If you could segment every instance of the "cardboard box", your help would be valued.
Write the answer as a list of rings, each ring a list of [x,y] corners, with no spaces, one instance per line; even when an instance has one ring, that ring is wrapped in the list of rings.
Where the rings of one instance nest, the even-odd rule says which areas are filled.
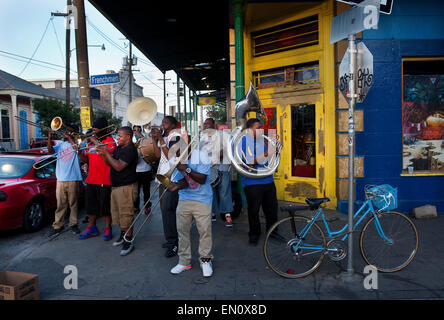
[[[17,272],[9,271],[0,272],[0,300],[39,300],[38,279],[38,275],[26,273]]]

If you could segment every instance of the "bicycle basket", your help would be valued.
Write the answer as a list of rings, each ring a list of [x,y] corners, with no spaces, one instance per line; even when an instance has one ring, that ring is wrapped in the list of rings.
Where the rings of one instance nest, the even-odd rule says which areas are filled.
[[[379,211],[388,211],[397,208],[397,189],[387,184],[382,185],[366,187],[365,192],[366,199],[370,199],[374,208]]]

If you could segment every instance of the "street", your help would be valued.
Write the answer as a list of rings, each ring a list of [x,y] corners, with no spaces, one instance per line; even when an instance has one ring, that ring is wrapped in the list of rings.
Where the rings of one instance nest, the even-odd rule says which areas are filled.
[[[368,290],[364,288],[364,262],[359,253],[358,234],[355,238],[353,266],[358,279],[346,283],[340,275],[345,269],[347,258],[336,264],[326,257],[319,269],[307,277],[300,279],[287,279],[277,276],[268,268],[263,255],[263,234],[257,247],[248,246],[248,221],[245,213],[235,220],[233,228],[227,228],[220,219],[213,223],[213,233],[214,275],[208,279],[204,279],[197,260],[197,229],[192,228],[192,246],[193,256],[192,269],[179,275],[170,275],[170,270],[177,262],[177,257],[169,258],[164,257],[164,250],[161,246],[164,240],[160,210],[156,209],[136,239],[134,252],[125,257],[118,256],[120,249],[112,246],[112,241],[104,242],[102,235],[86,240],[80,240],[68,230],[53,240],[46,238],[50,225],[35,233],[26,234],[19,230],[0,233],[0,269],[38,274],[41,300],[107,300],[111,299],[128,300],[294,300],[367,299],[376,300],[399,299],[442,299],[444,295],[444,278],[441,274],[444,250],[439,244],[444,240],[444,217],[422,220],[414,219],[420,238],[419,251],[412,263],[404,270],[390,274],[378,274],[377,289]],[[65,289],[64,280],[71,273],[63,271],[66,266],[75,266],[78,274],[77,289]],[[335,211],[327,210],[327,219],[334,229],[346,221],[347,217]],[[103,231],[103,218],[98,221],[99,230]],[[80,230],[86,228],[86,224],[80,224]],[[86,213],[82,210],[80,221]],[[114,240],[119,230],[114,230]],[[284,217],[284,213],[280,212],[278,217]]]

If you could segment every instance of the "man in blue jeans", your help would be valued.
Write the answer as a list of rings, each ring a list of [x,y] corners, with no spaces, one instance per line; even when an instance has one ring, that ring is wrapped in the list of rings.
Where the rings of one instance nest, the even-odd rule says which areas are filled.
[[[254,179],[241,176],[241,184],[244,189],[248,205],[249,237],[249,243],[254,246],[257,245],[261,231],[259,216],[260,207],[262,206],[266,222],[266,230],[268,231],[273,224],[277,221],[277,216],[278,204],[273,176],[272,174],[262,178]],[[243,161],[254,168],[259,168],[263,167],[267,160],[268,154],[268,148],[261,136],[263,133],[261,122],[256,118],[252,118],[247,121],[246,125],[248,132],[243,138],[238,147],[238,151],[242,156]]]
[[[233,211],[233,206],[231,186],[231,180],[230,165],[223,162],[224,147],[226,149],[226,139],[222,131],[216,130],[215,125],[215,120],[212,118],[207,118],[204,122],[203,127],[205,128],[201,138],[203,147],[209,156],[212,164],[211,170],[217,170],[220,176],[219,183],[213,187],[212,218],[214,222],[216,219],[216,215],[219,211],[221,217],[225,220],[227,228],[233,226],[231,214]],[[214,151],[219,154],[213,154]]]

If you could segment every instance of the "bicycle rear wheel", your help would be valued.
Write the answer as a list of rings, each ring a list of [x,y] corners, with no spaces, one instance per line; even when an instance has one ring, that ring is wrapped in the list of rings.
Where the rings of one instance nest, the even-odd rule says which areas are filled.
[[[264,245],[264,255],[268,265],[274,272],[283,277],[288,278],[298,278],[307,276],[316,270],[323,261],[326,244],[324,234],[321,228],[315,222],[302,239],[300,237],[303,230],[310,223],[310,219],[300,216],[294,216],[285,218],[275,223],[270,229],[267,234]]]
[[[417,230],[413,222],[407,216],[402,213],[394,211],[390,211],[389,213],[385,213],[369,219],[363,228],[360,238],[360,248],[363,259],[370,265],[373,265],[379,272],[393,272],[398,271],[406,267],[413,259],[417,253],[419,240]],[[384,234],[389,241],[385,240],[378,232],[377,225],[378,221]]]

